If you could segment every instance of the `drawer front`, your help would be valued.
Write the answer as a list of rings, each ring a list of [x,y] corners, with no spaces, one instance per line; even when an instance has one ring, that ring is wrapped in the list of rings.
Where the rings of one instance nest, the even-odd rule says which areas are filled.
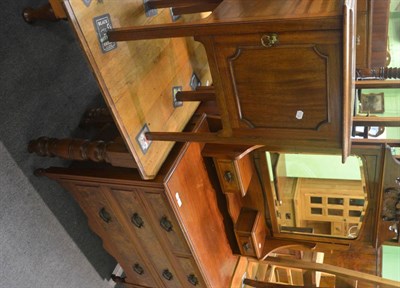
[[[256,222],[254,231],[253,236],[253,245],[254,245],[257,257],[258,258],[263,257],[262,252],[264,247],[266,235],[266,226],[264,221],[260,214]]]
[[[240,192],[240,188],[239,186],[238,179],[233,161],[217,159],[215,162],[216,162],[217,172],[222,188],[225,193],[233,193]]]
[[[157,222],[157,227],[161,233],[168,241],[174,254],[183,255],[191,255],[190,249],[186,243],[184,236],[174,214],[173,213],[169,205],[168,201],[162,193],[164,193],[164,191],[161,193],[155,191],[154,193],[150,192],[143,193],[144,197],[151,207],[151,211],[155,218]]]
[[[152,277],[149,269],[139,255],[131,240],[127,234],[125,229],[117,217],[115,212],[111,207],[106,195],[108,193],[103,187],[95,186],[75,185],[73,191],[81,207],[89,218],[89,222],[95,222],[96,227],[99,227],[99,231],[96,231],[106,244],[107,242],[107,247],[111,247],[109,252],[116,258],[125,271],[127,282],[145,286],[156,287],[158,286]]]
[[[134,189],[130,190],[112,189],[112,193],[120,206],[125,218],[128,221],[130,230],[134,233],[138,241],[139,248],[144,250],[155,268],[157,274],[164,283],[165,287],[182,287],[177,276],[177,274],[171,264],[174,259],[170,260],[165,252],[165,250],[162,246],[154,230],[152,220],[150,217],[148,212],[144,206],[139,192]]]
[[[183,271],[187,281],[184,285],[186,287],[196,287],[200,288],[203,287],[207,287],[202,278],[200,273],[197,268],[197,266],[194,259],[192,258],[180,257],[179,256],[178,261]]]
[[[246,236],[238,235],[238,242],[242,255],[255,257],[257,256],[256,253],[254,246],[253,239],[252,240],[251,236]]]

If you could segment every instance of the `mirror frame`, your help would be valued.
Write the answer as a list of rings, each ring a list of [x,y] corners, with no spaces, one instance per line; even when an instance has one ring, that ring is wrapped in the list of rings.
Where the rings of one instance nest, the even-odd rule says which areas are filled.
[[[272,183],[269,175],[265,152],[282,153],[287,151],[269,151],[265,149],[260,149],[255,153],[259,153],[256,157],[259,162],[259,166],[262,177],[262,182],[266,195],[267,208],[265,215],[271,233],[271,237],[284,240],[288,240],[307,241],[330,244],[337,244],[347,246],[356,242],[363,242],[375,247],[377,243],[377,239],[378,229],[377,225],[381,217],[382,189],[382,185],[385,151],[386,145],[381,143],[375,144],[363,143],[358,143],[352,146],[352,155],[359,156],[362,160],[364,172],[368,205],[367,205],[361,228],[357,237],[353,239],[349,238],[338,238],[338,237],[289,233],[280,231],[275,213],[275,207],[273,191],[271,187]],[[340,155],[339,151],[334,151],[324,154],[331,154]]]
[[[275,153],[271,152],[270,156],[273,179],[273,196],[275,200],[274,203],[274,209],[276,213],[276,217],[281,219],[280,229],[281,233],[290,233],[290,230],[284,231],[282,225],[285,221],[282,219],[283,215],[279,216],[277,212],[281,209],[279,207],[284,210],[288,209],[287,202],[283,203],[284,198],[285,200],[286,191],[280,189],[282,188],[279,180],[282,172],[279,166],[282,160],[282,156],[291,155],[316,156],[320,157],[333,156],[333,155],[324,154],[300,153],[302,154],[284,153]],[[301,211],[303,204],[297,203],[295,198],[293,198],[294,203],[293,220],[298,224],[294,224],[293,230],[300,234],[308,235],[312,235],[322,237],[328,237],[348,239],[354,239],[358,237],[359,231],[362,225],[365,212],[367,208],[368,202],[368,198],[366,194],[365,185],[366,185],[364,175],[360,175],[361,178],[359,179],[362,183],[359,191],[360,195],[353,195],[357,198],[363,195],[364,202],[362,206],[362,210],[360,212],[360,216],[357,216],[358,220],[354,219],[349,222],[355,224],[357,221],[357,226],[352,225],[352,228],[357,227],[357,232],[355,236],[351,237],[343,235],[336,235],[328,233],[316,233],[309,231],[314,229],[310,227],[301,226],[297,226],[300,224],[297,221],[300,215],[296,214]],[[298,190],[300,183],[301,178],[306,181],[313,179],[319,179],[323,181],[333,181],[337,180],[341,181],[346,180],[354,180],[356,179],[329,178],[330,172],[323,177],[318,177],[314,178],[305,176],[298,178],[297,186],[296,190]],[[362,170],[362,173],[364,173],[364,164],[362,160],[359,156],[353,155],[349,155],[346,161],[350,161],[349,158],[352,157],[357,157],[359,163],[356,168],[352,166],[352,169],[357,169]],[[300,192],[295,192],[293,196],[300,196],[297,201],[303,201],[303,195],[297,193]],[[337,217],[334,217],[330,220],[326,219],[327,222],[342,222],[339,219],[333,220]],[[323,193],[318,195],[315,194],[314,196],[322,199]],[[342,196],[331,194],[330,198],[334,197],[336,198]],[[313,166],[308,166],[306,163],[307,168],[313,169]],[[347,216],[342,215],[342,219]],[[346,210],[343,205],[343,211]],[[340,157],[340,155],[336,155],[334,156]],[[333,172],[333,169],[328,170]],[[346,208],[351,210],[351,207]],[[284,166],[291,167],[286,165],[285,163]],[[358,210],[355,206],[354,209]],[[322,218],[319,220],[324,221]],[[347,215],[348,218],[351,215]],[[320,216],[325,217],[321,214]],[[344,165],[343,163],[340,164]]]

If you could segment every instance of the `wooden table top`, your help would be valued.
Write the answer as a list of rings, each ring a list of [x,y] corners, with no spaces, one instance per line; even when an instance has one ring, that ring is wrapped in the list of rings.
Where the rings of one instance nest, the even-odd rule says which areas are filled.
[[[168,23],[173,21],[169,9],[158,9],[155,16],[146,17],[142,0],[136,0],[124,1],[122,6],[120,1],[65,0],[65,6],[69,20],[77,35],[111,113],[118,128],[129,150],[137,163],[138,168],[143,179],[150,179],[154,178],[172,147],[174,143],[161,141],[153,142],[146,141],[141,135],[145,131],[177,132],[182,131],[198,106],[199,102],[186,102],[177,107],[173,102],[173,87],[180,87],[184,90],[191,90],[190,82],[194,72],[204,86],[212,83],[204,49],[200,44],[195,42],[190,38],[180,38],[116,43],[107,41],[105,32],[112,27],[121,27]],[[191,21],[194,19],[182,17],[179,21]]]

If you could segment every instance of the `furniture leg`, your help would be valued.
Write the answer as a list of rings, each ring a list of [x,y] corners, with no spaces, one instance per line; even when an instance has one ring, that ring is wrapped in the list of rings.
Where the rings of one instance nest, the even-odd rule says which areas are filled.
[[[205,90],[185,91],[181,91],[177,92],[176,96],[176,100],[179,101],[200,101],[204,102],[209,101],[215,101],[216,99],[214,90],[209,89],[209,90],[203,89]]]
[[[394,79],[400,79],[400,67],[375,67],[377,68],[367,69],[361,69],[357,70],[357,75],[360,80],[373,80]]]
[[[35,153],[40,156],[45,157],[59,157],[63,159],[79,161],[84,161],[89,160],[95,162],[105,162],[110,164],[113,166],[131,168],[137,168],[136,162],[128,151],[125,145],[121,142],[90,141],[85,139],[71,139],[73,138],[60,139],[44,137],[40,137],[40,138],[30,141],[28,145],[28,153]]]
[[[106,108],[94,108],[86,111],[80,122],[79,127],[83,128],[87,128],[92,126],[97,127],[103,127],[104,125],[109,123],[113,123],[113,119],[108,109]]]
[[[28,7],[23,10],[22,14],[23,18],[26,22],[31,24],[37,20],[39,20],[54,21],[52,22],[58,21],[62,19],[64,20],[67,18],[63,7],[60,0],[49,0],[49,3],[35,9],[35,8]]]
[[[245,33],[250,32],[255,28],[247,24],[239,24],[231,23],[223,25],[220,25],[212,23],[202,23],[197,22],[195,23],[183,23],[161,24],[138,26],[134,26],[126,28],[115,28],[108,31],[108,38],[110,42],[140,40],[182,37],[203,36],[211,33],[218,34],[223,34],[231,30],[233,31],[241,29]]]
[[[36,9],[29,7],[25,8],[22,13],[23,18],[26,22],[31,24],[37,20],[56,21],[60,20],[58,19],[57,19],[51,6],[50,3],[48,3]]]

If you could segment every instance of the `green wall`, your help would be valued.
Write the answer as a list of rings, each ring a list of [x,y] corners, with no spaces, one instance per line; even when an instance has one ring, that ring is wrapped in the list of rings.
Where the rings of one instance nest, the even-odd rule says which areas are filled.
[[[287,177],[319,178],[326,179],[336,179],[357,180],[361,180],[360,169],[361,161],[357,156],[352,156],[347,159],[345,164],[342,164],[342,159],[341,155],[321,155],[299,154],[285,154],[286,169]]]
[[[400,281],[400,247],[398,246],[389,246],[383,245],[382,248],[382,277],[385,278]]]

